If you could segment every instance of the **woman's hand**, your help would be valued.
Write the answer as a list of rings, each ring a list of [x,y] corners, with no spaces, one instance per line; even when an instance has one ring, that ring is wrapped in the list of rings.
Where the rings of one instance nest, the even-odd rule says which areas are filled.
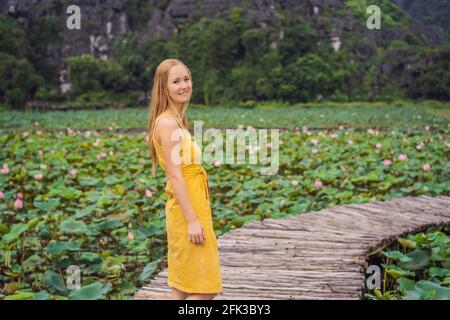
[[[190,241],[191,241],[195,244],[203,244],[204,241],[206,237],[205,233],[199,220],[198,219],[194,219],[194,220],[188,222],[188,233]]]

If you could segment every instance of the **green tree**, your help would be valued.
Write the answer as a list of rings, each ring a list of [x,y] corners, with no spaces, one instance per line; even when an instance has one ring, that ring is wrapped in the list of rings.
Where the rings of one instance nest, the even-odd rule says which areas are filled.
[[[73,92],[76,95],[93,91],[105,90],[106,91],[115,91],[120,92],[126,90],[129,77],[128,73],[114,60],[104,60],[96,58],[91,55],[86,54],[79,56],[67,58],[67,62],[69,66],[69,80],[72,86]]]
[[[0,53],[0,102],[4,102],[14,107],[22,107],[26,101],[34,97],[35,94],[39,87],[44,84],[44,79],[36,73],[33,67],[27,59],[19,59],[7,53]]]
[[[319,94],[325,97],[326,96],[333,92],[332,67],[327,63],[318,55],[314,53],[309,53],[304,56],[297,59],[297,61],[287,66],[283,76],[283,83],[281,86],[281,96],[291,102],[302,101],[304,102],[316,99]]]
[[[439,100],[450,100],[450,74],[449,70],[450,64],[449,65],[450,57],[450,49],[445,49],[441,50],[430,50],[429,52],[425,52],[418,61],[412,68],[412,76],[413,82],[408,89],[408,95],[412,98],[423,98]]]

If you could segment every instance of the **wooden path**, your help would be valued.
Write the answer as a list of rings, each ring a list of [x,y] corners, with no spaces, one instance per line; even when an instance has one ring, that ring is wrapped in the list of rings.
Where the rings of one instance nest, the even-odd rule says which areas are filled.
[[[269,219],[247,223],[241,228],[229,232],[218,238],[224,292],[216,297],[217,300],[236,299],[242,300],[265,299],[361,299],[365,279],[364,267],[368,253],[380,245],[390,243],[398,237],[408,233],[421,230],[428,226],[450,224],[450,197],[441,196],[437,197],[421,196],[328,208],[317,212],[311,212],[280,219]],[[157,275],[150,283],[135,294],[135,299],[168,299],[170,289],[166,283],[167,269]]]

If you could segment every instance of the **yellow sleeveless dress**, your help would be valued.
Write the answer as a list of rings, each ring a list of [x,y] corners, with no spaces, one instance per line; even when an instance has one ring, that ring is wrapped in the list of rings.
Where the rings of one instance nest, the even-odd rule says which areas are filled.
[[[189,240],[187,222],[180,206],[174,195],[172,185],[168,179],[165,190],[169,197],[165,207],[168,248],[168,273],[167,282],[169,286],[188,293],[219,293],[223,292],[218,248],[216,235],[213,228],[208,178],[205,170],[201,164],[201,150],[188,130],[182,128],[180,121],[174,117],[169,117],[176,120],[184,133],[180,149],[181,164],[182,172],[193,208],[206,234],[206,238],[203,244],[195,244]],[[166,166],[161,147],[153,134],[152,138],[160,166],[167,175]],[[187,151],[191,153],[190,159],[183,157]],[[155,123],[155,127],[160,119],[167,116],[160,116]]]

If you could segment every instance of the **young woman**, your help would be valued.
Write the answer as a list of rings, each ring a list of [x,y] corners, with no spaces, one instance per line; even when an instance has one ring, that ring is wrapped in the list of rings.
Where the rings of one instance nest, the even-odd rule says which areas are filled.
[[[171,299],[183,299],[194,300],[213,299],[215,295],[223,291],[217,241],[212,222],[212,213],[210,205],[209,189],[206,171],[201,164],[201,150],[188,130],[188,123],[185,112],[192,94],[192,78],[190,70],[181,61],[174,59],[166,59],[160,63],[155,73],[150,108],[150,114],[148,128],[148,138],[150,154],[152,158],[152,175],[155,176],[158,163],[167,176],[166,192],[169,197],[165,207],[168,247],[168,273],[167,284],[172,288]]]

